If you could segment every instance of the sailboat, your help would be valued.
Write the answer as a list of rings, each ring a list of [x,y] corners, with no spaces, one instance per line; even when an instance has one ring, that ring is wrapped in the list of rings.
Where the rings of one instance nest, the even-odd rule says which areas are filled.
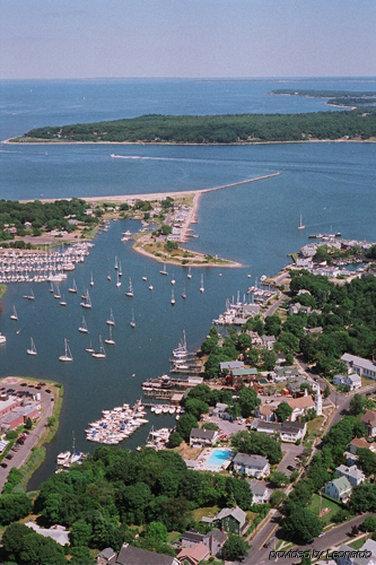
[[[62,295],[60,302],[58,303],[62,306],[67,306],[67,303],[63,296]]]
[[[188,268],[187,278],[190,279],[192,278],[191,269],[191,267]]]
[[[103,344],[101,335],[99,335],[99,350],[92,353],[92,357],[100,359],[102,359],[106,358],[106,355],[105,350]]]
[[[37,355],[37,350],[35,344],[35,343],[32,337],[30,339],[30,346],[26,351],[28,355],[32,355],[33,356]]]
[[[121,262],[119,259],[119,263],[118,272],[120,278],[122,275],[122,267]]]
[[[73,361],[73,356],[72,356],[68,341],[65,337],[64,340],[64,354],[58,357],[59,361],[64,362],[69,362]]]
[[[132,310],[132,318],[130,322],[130,326],[133,328],[137,327],[136,326],[136,323],[134,314],[134,310]]]
[[[186,290],[184,286],[182,293],[181,292],[181,297],[182,299],[186,299],[187,297]]]
[[[170,299],[171,305],[175,305],[176,302],[175,298],[174,291],[172,288],[171,297],[171,301]]]
[[[13,320],[18,321],[18,316],[15,305],[13,307],[13,312],[10,316],[10,319]]]
[[[131,278],[129,278],[129,282],[128,291],[124,294],[129,297],[133,297],[134,295],[134,294]]]
[[[91,309],[92,307],[91,301],[90,297],[88,289],[82,302],[80,303],[81,307],[88,309]]]
[[[166,264],[163,264],[163,269],[162,269],[159,271],[161,275],[167,276],[168,274],[167,270],[166,269]]]
[[[85,348],[85,351],[91,354],[95,351],[92,345],[92,341],[90,340],[89,346]]]
[[[33,300],[35,300],[35,296],[32,288],[30,294],[24,295],[23,296],[24,299],[32,301]]]
[[[77,293],[77,285],[75,279],[73,279],[72,284],[72,286],[68,288],[68,292],[73,293]]]
[[[201,281],[199,291],[202,293],[204,293],[205,290],[204,283],[203,275],[201,275]]]
[[[174,277],[174,275],[172,275],[172,277],[171,282],[170,280],[171,285],[175,285],[176,281]]]
[[[300,214],[299,220],[298,229],[301,230],[305,229],[305,224],[304,226],[303,221],[302,214]]]
[[[152,291],[154,290],[154,288],[153,284],[150,283],[148,287],[149,290]]]
[[[110,326],[115,326],[115,321],[112,309],[110,311],[110,315],[108,319],[106,320],[106,324]]]
[[[92,272],[91,274],[90,283],[89,283],[92,288],[94,285],[94,280]]]
[[[89,333],[88,330],[87,323],[85,318],[83,315],[81,325],[79,326],[78,331],[81,333],[85,333],[85,334]]]
[[[105,339],[104,342],[109,345],[116,345],[116,343],[113,338],[112,333],[112,326],[109,326],[109,334],[108,338]]]
[[[50,282],[50,286],[49,291],[50,293],[54,293],[54,287],[52,282]]]
[[[119,266],[118,262],[118,258],[119,257],[115,256],[115,260],[114,269],[117,270],[118,270]]]
[[[120,276],[118,270],[116,273],[117,282],[116,280],[116,287],[118,287],[118,289],[121,285]]]
[[[59,285],[56,285],[56,288],[54,292],[53,296],[55,299],[59,299],[60,301],[61,297],[61,294]]]

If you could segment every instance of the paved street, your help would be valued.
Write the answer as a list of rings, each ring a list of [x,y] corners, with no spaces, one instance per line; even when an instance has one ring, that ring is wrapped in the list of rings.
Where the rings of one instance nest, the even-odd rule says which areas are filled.
[[[34,394],[38,392],[41,393],[42,414],[36,425],[26,438],[24,444],[19,446],[17,450],[11,449],[12,460],[4,459],[7,464],[6,468],[0,467],[0,491],[1,491],[7,479],[9,473],[12,468],[19,468],[25,463],[32,449],[37,443],[47,424],[49,418],[53,412],[53,392],[48,393],[49,388],[48,385],[39,389],[35,388],[30,381],[20,379],[16,379],[8,377],[0,380],[1,391],[12,389],[16,392],[30,392]],[[28,386],[21,387],[21,382],[27,382]]]

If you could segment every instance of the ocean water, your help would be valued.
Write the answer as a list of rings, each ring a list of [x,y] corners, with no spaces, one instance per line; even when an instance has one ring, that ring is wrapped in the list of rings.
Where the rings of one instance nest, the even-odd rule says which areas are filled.
[[[374,144],[355,144],[320,143],[230,147],[116,146],[71,145],[53,146],[0,146],[0,198],[32,198],[137,193],[209,187],[279,170],[282,174],[272,179],[204,195],[200,201],[199,222],[194,228],[199,238],[192,241],[190,247],[238,260],[244,265],[239,269],[209,269],[194,270],[192,280],[187,279],[184,268],[168,268],[176,279],[176,307],[170,305],[171,286],[168,277],[159,276],[160,265],[133,252],[130,245],[120,241],[122,231],[138,227],[134,222],[113,222],[109,232],[100,234],[87,261],[78,267],[74,275],[81,290],[87,287],[92,272],[96,283],[92,291],[93,310],[85,313],[93,343],[97,343],[99,332],[105,337],[107,332],[105,321],[112,307],[116,321],[114,336],[117,344],[103,361],[93,359],[83,350],[88,340],[77,331],[82,315],[78,297],[66,294],[72,276],[61,287],[68,301],[68,308],[61,307],[48,291],[48,284],[34,285],[35,302],[26,302],[21,296],[31,289],[24,285],[11,285],[1,304],[0,331],[7,335],[7,345],[0,349],[0,375],[29,375],[54,379],[64,384],[65,396],[61,424],[57,436],[49,446],[46,461],[30,482],[33,488],[52,471],[57,453],[71,446],[73,431],[79,449],[92,449],[83,436],[88,422],[98,418],[103,409],[139,399],[142,380],[167,372],[170,351],[185,328],[190,347],[198,348],[212,321],[224,307],[225,299],[239,291],[243,292],[259,275],[274,273],[287,262],[287,254],[301,246],[311,232],[335,230],[347,237],[376,239],[375,211],[376,207],[376,165]],[[149,112],[190,113],[261,111],[298,111],[323,109],[322,100],[269,96],[270,89],[278,87],[376,89],[373,81],[326,81],[144,81],[0,82],[0,125],[2,138],[21,133],[30,127],[90,119],[106,119]],[[112,271],[115,254],[122,258],[123,284],[119,290],[105,278]],[[65,337],[69,338],[74,359],[72,364],[58,363]],[[133,448],[145,441],[149,426],[144,426],[124,444]],[[172,417],[150,415],[150,425],[171,425]],[[39,355],[33,359],[25,354],[31,335],[35,340]],[[135,299],[128,299],[124,294],[129,275],[135,287]],[[145,157],[135,160],[110,158],[111,152]],[[8,318],[15,303],[19,316],[18,326]],[[156,287],[152,294],[141,279],[146,274]],[[300,212],[307,227],[304,232],[296,230]],[[133,331],[129,325],[133,308],[138,325]],[[201,272],[204,276],[206,293],[199,293]],[[187,301],[180,300],[180,293],[185,286],[188,296]]]

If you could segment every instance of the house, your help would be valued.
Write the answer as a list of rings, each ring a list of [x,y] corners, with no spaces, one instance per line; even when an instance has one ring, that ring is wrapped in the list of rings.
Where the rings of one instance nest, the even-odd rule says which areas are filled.
[[[192,428],[190,435],[190,447],[204,447],[213,446],[217,440],[218,436],[218,431],[214,430],[207,430],[199,428]]]
[[[244,368],[244,362],[235,360],[233,361],[220,362],[220,370],[221,372],[230,371],[237,369]]]
[[[115,551],[111,548],[104,548],[98,555],[96,559],[96,561],[97,565],[111,565],[116,563],[116,559],[117,555]]]
[[[261,480],[251,479],[253,480],[248,481],[252,495],[252,500],[254,504],[264,504],[268,502],[272,493],[272,491],[266,486],[266,482]]]
[[[334,559],[337,565],[376,565],[376,541],[370,538],[366,540],[356,553],[354,552],[354,548],[350,546],[344,545],[340,547],[336,557]]]
[[[263,421],[259,419],[254,419],[251,425],[251,428],[259,432],[271,434],[278,434],[282,442],[293,443],[303,439],[305,435],[307,430],[307,426],[305,422],[281,422],[283,423],[275,422],[271,422]]]
[[[153,552],[135,547],[128,544],[124,543],[120,550],[115,563],[117,565],[180,565],[179,561],[174,557],[169,555]]]
[[[206,560],[210,557],[210,553],[209,549],[207,545],[203,543],[199,543],[189,547],[183,547],[177,555],[178,562],[183,565],[199,565],[199,563]]]
[[[355,465],[349,467],[345,465],[341,465],[335,469],[335,475],[341,477],[346,477],[347,479],[353,487],[360,485],[366,478],[363,472]]]
[[[206,534],[199,533],[194,531],[187,531],[182,534],[180,545],[181,548],[190,548],[202,543],[206,545],[208,548],[211,556],[215,556],[219,553],[227,539],[227,533],[216,528],[215,528]]]
[[[233,468],[235,472],[260,479],[265,478],[270,475],[270,466],[267,458],[263,456],[259,455],[241,453],[237,453],[233,460]]]
[[[222,414],[226,413],[226,412],[228,408],[228,404],[219,402],[217,402],[213,410],[213,415],[220,417],[221,417]]]
[[[342,355],[341,360],[345,362],[347,366],[349,371],[355,371],[358,375],[372,379],[376,379],[376,366],[374,363],[367,359],[346,353]]]
[[[268,404],[262,404],[261,406],[257,407],[256,412],[257,417],[268,422],[272,421],[274,418],[274,412],[275,406]]]
[[[345,465],[349,467],[355,465],[357,465],[359,458],[356,454],[355,454],[351,452],[348,451],[344,452]]]
[[[350,391],[355,390],[361,388],[362,385],[361,378],[357,373],[352,373],[354,374],[347,375],[343,375],[339,374],[334,376],[333,379],[333,384],[338,385],[344,386],[348,387]]]
[[[349,451],[354,454],[356,454],[358,449],[369,449],[373,452],[376,452],[376,445],[372,443],[370,443],[364,438],[354,438],[350,443],[349,447]]]
[[[224,508],[215,516],[214,521],[220,529],[230,533],[235,533],[241,535],[245,530],[247,526],[246,513],[238,506],[232,508]]]
[[[232,376],[238,381],[252,380],[253,379],[257,376],[258,372],[256,368],[248,368],[242,367],[244,368],[240,368],[232,369],[230,371]]]
[[[341,476],[326,483],[324,487],[324,493],[335,500],[341,502],[346,503],[351,496],[352,488],[351,484],[345,476]]]
[[[274,335],[268,336],[270,335],[263,335],[262,337],[261,335],[262,345],[263,347],[269,350],[272,350],[276,342],[276,339]]]
[[[309,410],[315,408],[315,402],[311,395],[306,394],[300,397],[290,399],[286,399],[285,402],[292,408],[292,412],[290,418],[291,422],[295,421],[300,417],[304,416]]]
[[[370,437],[374,438],[376,435],[376,411],[368,410],[367,410],[361,419],[364,424],[365,424],[367,431],[368,437]]]

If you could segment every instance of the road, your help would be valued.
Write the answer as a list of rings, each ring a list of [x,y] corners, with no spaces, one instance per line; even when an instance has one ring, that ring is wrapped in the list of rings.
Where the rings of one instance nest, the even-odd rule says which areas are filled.
[[[53,392],[46,392],[51,389],[47,385],[39,389],[29,386],[33,384],[31,381],[19,379],[6,378],[0,380],[1,389],[13,389],[17,392],[30,392],[34,394],[38,392],[41,393],[41,398],[42,414],[35,426],[26,438],[24,444],[19,446],[17,451],[11,450],[10,452],[13,456],[11,460],[3,459],[7,464],[6,468],[0,467],[0,493],[12,468],[19,468],[25,463],[29,456],[32,448],[36,446],[48,423],[48,419],[53,415],[54,397]],[[22,387],[20,386],[22,382],[27,382],[28,386]]]

